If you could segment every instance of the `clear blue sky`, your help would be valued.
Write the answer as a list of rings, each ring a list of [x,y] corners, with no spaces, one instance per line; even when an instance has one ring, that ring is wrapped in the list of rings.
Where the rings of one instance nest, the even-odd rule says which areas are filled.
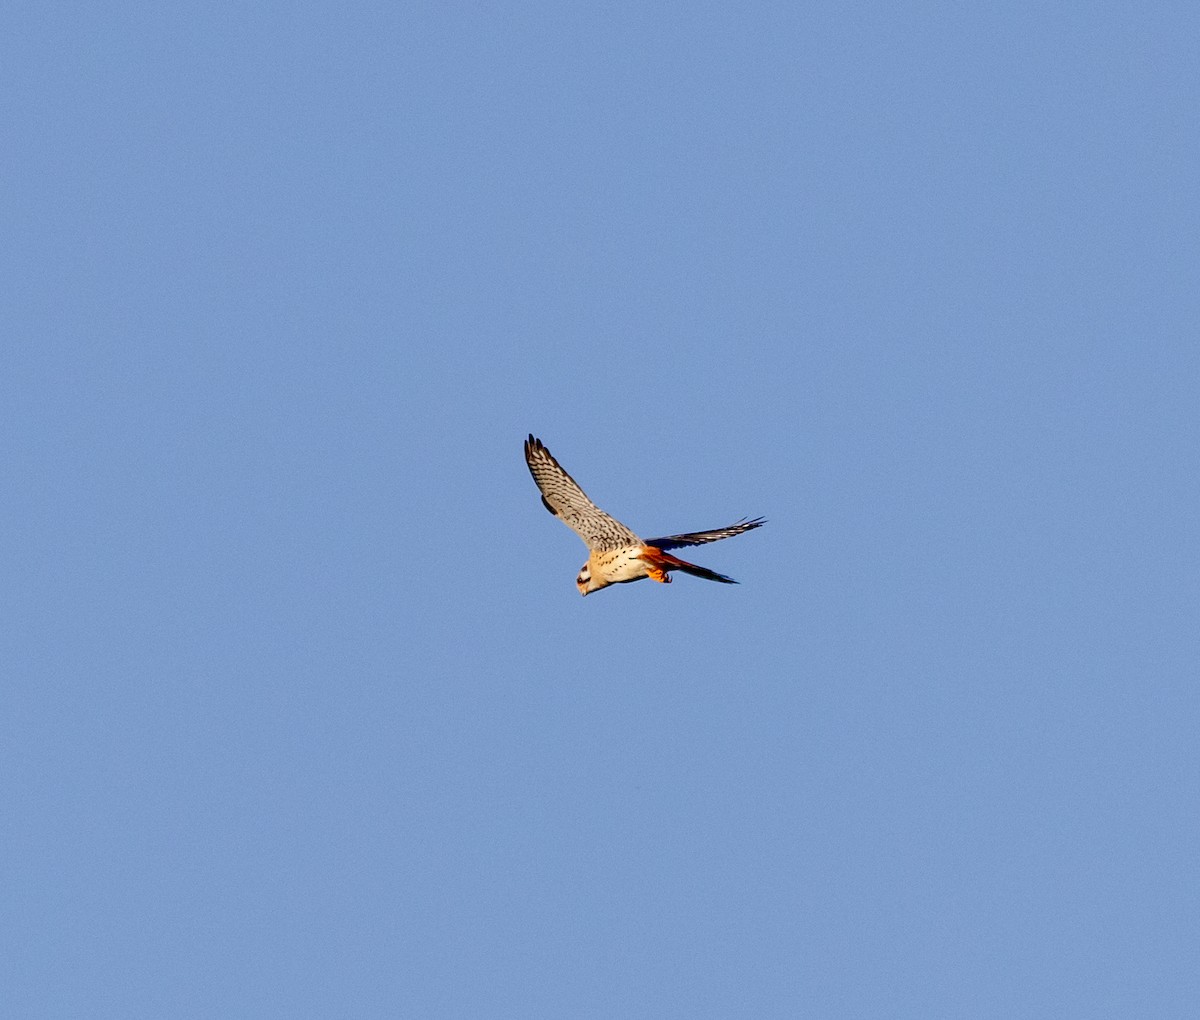
[[[5,1011],[20,1017],[1187,1017],[1200,1003],[1200,102],[1200,17],[1190,4],[203,4],[26,5],[7,14],[0,58],[4,131],[0,327],[2,602],[0,728]],[[630,584],[581,599],[573,584],[585,547],[541,508],[520,448],[536,432],[599,503],[644,535],[713,527],[761,513],[767,528],[695,552],[694,559],[743,583]]]

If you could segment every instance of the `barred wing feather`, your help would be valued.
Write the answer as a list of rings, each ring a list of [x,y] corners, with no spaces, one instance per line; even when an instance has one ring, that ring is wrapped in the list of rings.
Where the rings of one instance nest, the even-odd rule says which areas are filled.
[[[681,534],[646,540],[647,544],[666,550],[688,546],[700,545],[739,535],[759,527],[766,523],[764,517],[751,520],[742,520],[728,527],[701,532]]]
[[[605,550],[640,544],[640,540],[636,534],[593,504],[580,487],[558,463],[543,444],[531,434],[525,442],[524,452],[531,474],[541,493],[543,503],[550,512],[560,519],[579,535],[591,550]]]

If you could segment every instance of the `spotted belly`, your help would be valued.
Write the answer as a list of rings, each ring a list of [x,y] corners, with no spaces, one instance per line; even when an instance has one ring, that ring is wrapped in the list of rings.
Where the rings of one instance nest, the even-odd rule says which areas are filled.
[[[643,547],[638,546],[622,549],[605,551],[593,553],[589,560],[589,566],[593,578],[601,578],[607,584],[621,583],[640,579],[648,576],[647,562],[639,557]]]

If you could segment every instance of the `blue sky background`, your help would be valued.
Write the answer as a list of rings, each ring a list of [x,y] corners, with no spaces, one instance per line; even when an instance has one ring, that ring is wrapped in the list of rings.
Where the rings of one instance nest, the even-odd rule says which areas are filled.
[[[0,785],[4,996],[12,1016],[1184,1017],[1200,1002],[1200,638],[1200,361],[1199,20],[1194,4],[329,4],[27,5],[9,12],[3,37],[2,352]],[[762,513],[769,526],[694,555],[743,584],[624,585],[581,600],[572,583],[585,547],[542,509],[520,453],[535,431],[598,502],[644,535],[712,527]]]

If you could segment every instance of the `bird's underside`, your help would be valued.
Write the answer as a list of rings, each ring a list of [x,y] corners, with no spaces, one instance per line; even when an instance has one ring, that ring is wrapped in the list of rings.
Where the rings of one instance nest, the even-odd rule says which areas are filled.
[[[628,528],[597,507],[536,437],[529,435],[524,448],[530,472],[541,493],[543,506],[579,534],[589,549],[589,557],[575,581],[582,595],[610,585],[649,578],[662,583],[671,583],[670,572],[678,570],[701,578],[728,584],[738,583],[731,578],[673,556],[667,550],[708,543],[741,534],[761,526],[765,519],[743,520],[725,528],[643,540]]]

